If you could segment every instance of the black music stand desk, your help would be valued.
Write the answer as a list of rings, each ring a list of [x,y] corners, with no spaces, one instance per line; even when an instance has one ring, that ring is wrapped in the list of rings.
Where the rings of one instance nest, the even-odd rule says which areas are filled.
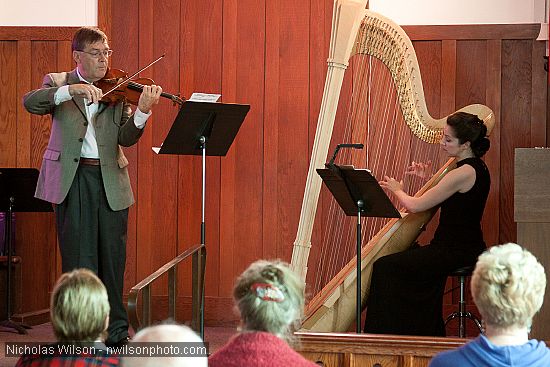
[[[316,169],[323,181],[347,216],[357,216],[356,270],[357,274],[356,288],[356,332],[361,334],[361,222],[361,216],[370,217],[401,218],[401,216],[377,181],[371,174],[369,170],[363,169],[357,169],[347,166],[340,166],[333,164],[328,164],[326,169]]]
[[[7,248],[6,315],[1,316],[0,326],[10,328],[17,330],[19,334],[27,334],[25,328],[29,328],[28,326],[19,324],[11,320],[11,274],[13,249],[12,228],[12,213],[17,212],[52,212],[52,205],[45,201],[35,198],[34,195],[39,172],[33,168],[0,168],[0,212],[6,212],[6,244]]]
[[[182,106],[167,135],[158,153],[159,154],[194,155],[202,155],[202,201],[201,244],[205,244],[205,212],[206,156],[225,156],[236,136],[250,108],[250,105],[223,103],[202,102],[186,101]],[[203,311],[201,317],[200,335],[204,338],[203,319]]]

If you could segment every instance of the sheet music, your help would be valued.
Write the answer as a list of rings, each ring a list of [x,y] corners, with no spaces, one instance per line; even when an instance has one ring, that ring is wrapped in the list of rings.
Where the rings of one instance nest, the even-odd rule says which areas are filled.
[[[207,102],[214,103],[218,101],[218,100],[221,96],[221,94],[217,94],[199,93],[193,93],[189,99],[188,100],[188,101],[201,102]]]
[[[338,167],[343,170],[352,170],[354,169],[358,171],[367,171],[367,172],[372,174],[371,170],[367,168],[355,168],[354,165],[339,165]]]

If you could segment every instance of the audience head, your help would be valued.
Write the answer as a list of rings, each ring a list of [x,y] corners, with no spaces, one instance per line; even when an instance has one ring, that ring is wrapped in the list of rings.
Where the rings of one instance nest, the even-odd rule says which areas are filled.
[[[51,322],[58,341],[66,342],[71,341],[92,342],[105,338],[108,321],[108,317],[110,309],[106,288],[98,277],[88,269],[78,269],[61,275],[54,288],[51,300]]]
[[[472,295],[486,325],[498,329],[521,328],[530,328],[533,316],[542,307],[546,283],[546,278],[544,268],[530,252],[515,244],[509,243],[498,246],[493,246],[482,254],[479,258],[471,280]]]
[[[447,125],[451,127],[454,133],[454,135],[458,140],[461,145],[470,141],[470,147],[473,153],[477,157],[482,157],[487,152],[490,147],[490,140],[486,137],[487,133],[487,127],[480,118],[476,115],[464,112],[457,112],[447,117]]]
[[[287,264],[280,261],[269,261],[261,260],[253,263],[237,279],[233,294],[237,306],[240,314],[243,329],[250,331],[265,331],[286,339],[290,338],[291,333],[299,327],[304,308],[304,282],[289,268]]]
[[[170,324],[163,324],[145,328],[138,332],[131,341],[131,343],[145,342],[164,343],[193,343],[190,348],[200,345],[201,348],[204,344],[200,337],[192,330],[186,326]],[[173,356],[167,357],[148,357],[144,356],[128,357],[123,357],[122,362],[122,366],[143,367],[155,367],[161,365],[167,367],[207,367],[207,355],[199,357],[177,357]]]

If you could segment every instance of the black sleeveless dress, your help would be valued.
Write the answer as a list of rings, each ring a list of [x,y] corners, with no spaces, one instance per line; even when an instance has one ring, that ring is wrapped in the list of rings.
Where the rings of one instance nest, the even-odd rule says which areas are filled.
[[[373,269],[370,292],[367,302],[367,312],[364,331],[368,333],[434,336],[445,336],[445,330],[442,312],[442,301],[447,275],[452,271],[463,266],[475,265],[477,258],[486,248],[481,229],[481,220],[490,188],[490,177],[486,164],[479,158],[466,158],[457,163],[458,168],[466,163],[476,170],[476,180],[474,186],[466,193],[456,193],[440,204],[440,220],[433,239],[428,245],[420,247],[416,246],[406,251],[382,257],[373,264]]]

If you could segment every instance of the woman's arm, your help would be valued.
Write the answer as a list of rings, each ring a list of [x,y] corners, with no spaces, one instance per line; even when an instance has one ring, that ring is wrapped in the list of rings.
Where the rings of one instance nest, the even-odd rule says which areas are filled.
[[[476,177],[475,169],[469,165],[464,165],[451,171],[442,178],[440,182],[419,197],[414,197],[407,194],[403,189],[402,182],[397,181],[391,177],[385,176],[385,180],[379,182],[380,186],[393,192],[396,196],[401,204],[410,212],[414,213],[426,210],[434,207],[441,203],[452,195],[457,192],[467,192],[474,185]]]

